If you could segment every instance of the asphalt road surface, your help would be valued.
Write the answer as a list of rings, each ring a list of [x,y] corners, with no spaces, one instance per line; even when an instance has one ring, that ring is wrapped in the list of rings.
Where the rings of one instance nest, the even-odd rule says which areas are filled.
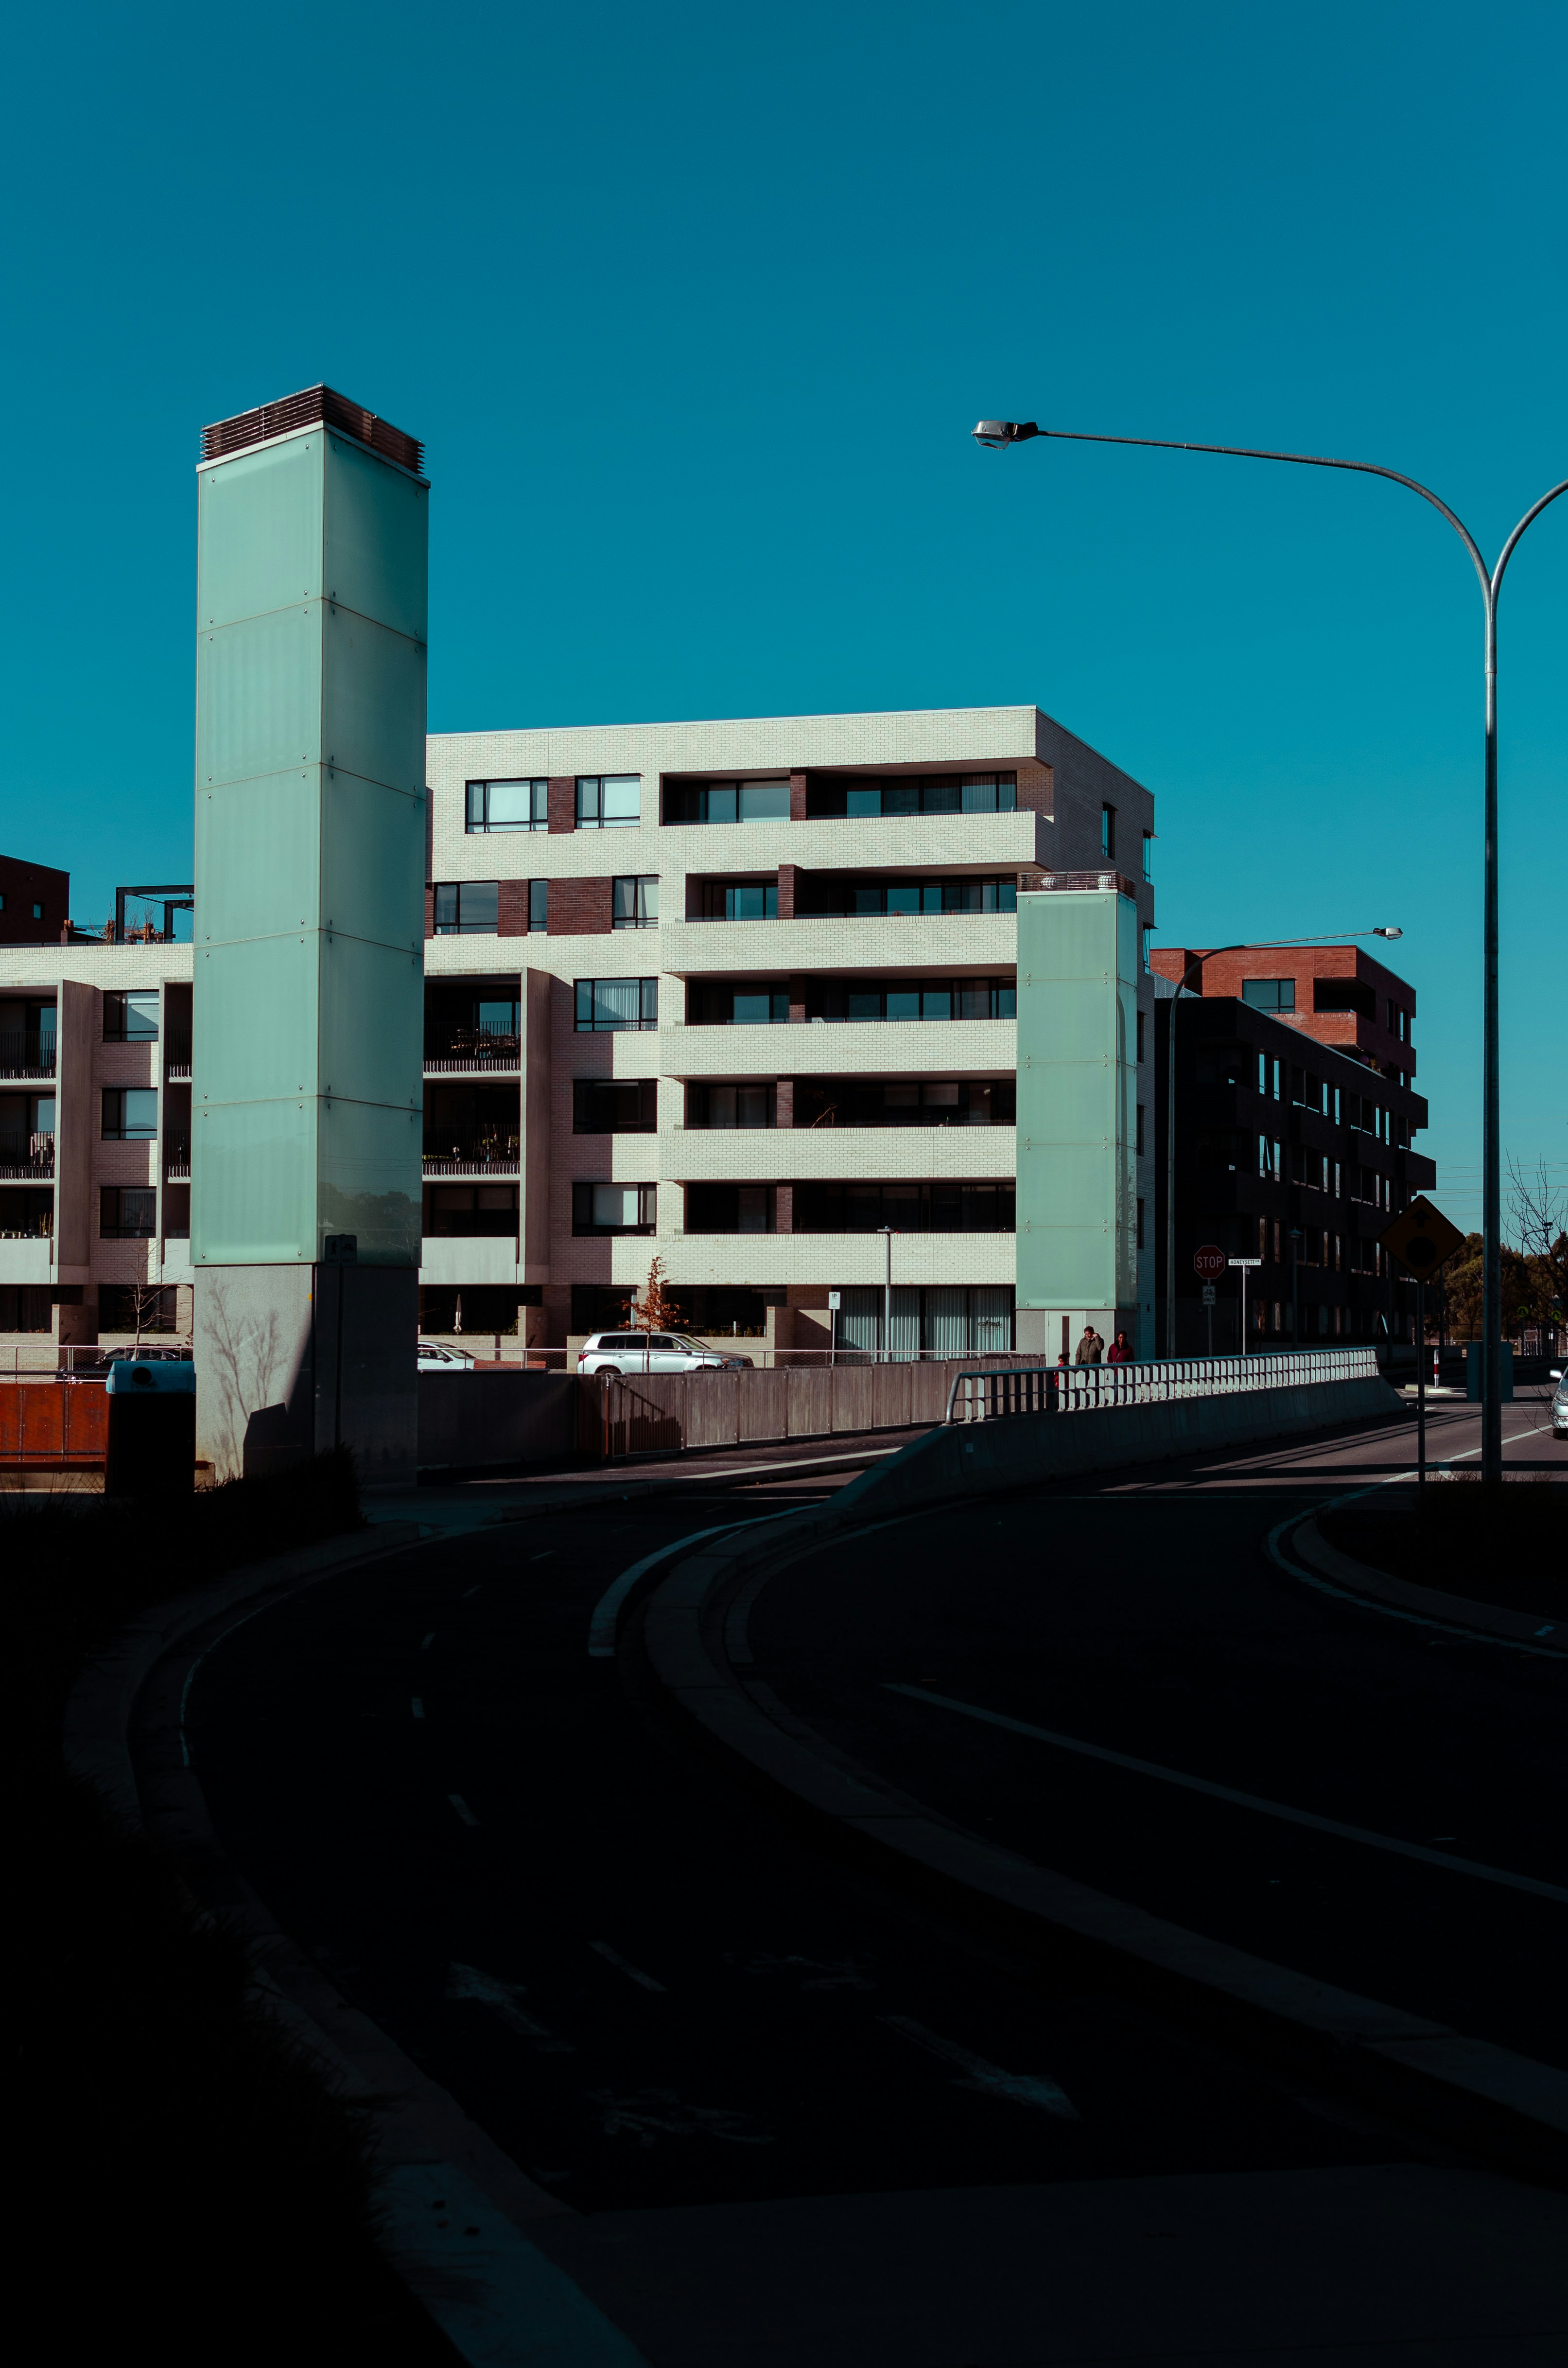
[[[202,1660],[188,1691],[185,1734],[222,1844],[286,1930],[532,2177],[601,2231],[727,2226],[725,2212],[945,2198],[1085,2193],[1083,2182],[1125,2181],[1127,2196],[1268,2192],[1286,2199],[1290,2179],[1471,2176],[1440,2148],[1161,2017],[1012,1961],[833,1856],[689,1743],[653,1696],[635,1648],[598,1660],[585,1651],[592,1607],[628,1565],[690,1532],[823,1497],[834,1483],[769,1480],[755,1489],[667,1497],[482,1526],[317,1584],[234,1630]],[[756,1671],[831,1741],[972,1829],[1183,1923],[1528,2053],[1562,2062],[1561,1905],[1494,1875],[1562,1883],[1563,1666],[1434,1636],[1299,1588],[1263,1557],[1274,1522],[1404,1460],[1403,1432],[1385,1430],[1188,1468],[1170,1464],[904,1522],[785,1567],[750,1610]],[[994,1724],[983,1712],[1491,1869],[1483,1875],[1322,1832]],[[890,2350],[858,2348],[827,2307],[801,2342],[817,2358],[900,2361],[926,2357],[911,2331]],[[713,2337],[715,2362],[766,2351],[740,2303],[742,2332]],[[1537,2359],[1538,2296],[1507,2358]],[[1443,1452],[1460,1454],[1475,1426],[1454,1411]],[[1308,2226],[1309,2206],[1279,2201],[1277,2225]],[[1486,2182],[1471,2219],[1517,2191]],[[710,2356],[684,2338],[658,2360]]]

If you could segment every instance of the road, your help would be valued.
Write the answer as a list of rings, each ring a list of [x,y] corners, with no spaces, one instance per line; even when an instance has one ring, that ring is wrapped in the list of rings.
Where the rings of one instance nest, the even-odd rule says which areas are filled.
[[[1223,2285],[1251,2212],[1250,2252],[1285,2265],[1325,2211],[1346,2263],[1377,2229],[1376,2260],[1328,2274],[1321,2307],[1362,2324],[1369,2278],[1407,2332],[1423,2316],[1491,2338],[1505,2318],[1533,2364],[1542,2307],[1534,2254],[1510,2252],[1528,2196],[1345,2102],[1123,2001],[1060,1984],[878,1886],[700,1755],[664,1713],[636,1652],[588,1657],[591,1610],[631,1562],[692,1531],[821,1499],[835,1483],[769,1477],[744,1492],[681,1486],[656,1498],[483,1525],[314,1586],[232,1633],[190,1684],[185,1733],[222,1843],[287,1931],[576,2219],[548,2222],[550,2248],[665,2361],[962,2362],[987,2243],[986,2312],[1029,2327],[1043,2211],[1081,2214],[1072,2259],[1110,2259],[1135,2208],[1180,2227]],[[750,1613],[758,1671],[825,1736],[974,1829],[1209,1932],[1561,2061],[1542,1940],[1561,1907],[1505,1884],[1319,1834],[887,1691],[899,1683],[1344,1821],[1530,1876],[1560,1857],[1562,1668],[1427,1636],[1300,1588],[1262,1559],[1260,1538],[1287,1510],[1371,1478],[1403,1449],[1389,1431],[1192,1469],[1171,1465],[904,1524],[784,1568]],[[1127,2358],[1175,2356],[1210,2305],[1170,2299],[1168,2338]],[[985,2360],[1087,2356],[1026,2346]],[[1437,2181],[1414,2216],[1402,2181]],[[916,2310],[943,2248],[959,2251]],[[1446,2368],[1494,2354],[1433,2351]]]

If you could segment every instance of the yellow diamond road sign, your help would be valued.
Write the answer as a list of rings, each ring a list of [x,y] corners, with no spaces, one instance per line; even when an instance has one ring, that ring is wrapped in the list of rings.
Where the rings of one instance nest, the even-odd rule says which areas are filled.
[[[1430,1201],[1418,1195],[1378,1236],[1383,1247],[1415,1279],[1422,1281],[1436,1274],[1455,1251],[1462,1247],[1465,1237]]]

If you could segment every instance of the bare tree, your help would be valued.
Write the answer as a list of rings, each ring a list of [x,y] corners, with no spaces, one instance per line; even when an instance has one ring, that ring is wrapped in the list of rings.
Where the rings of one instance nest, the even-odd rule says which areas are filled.
[[[1568,1191],[1552,1186],[1544,1159],[1539,1160],[1533,1172],[1526,1172],[1511,1154],[1507,1159],[1510,1212],[1519,1248],[1528,1256],[1550,1257],[1555,1241],[1568,1226]]]

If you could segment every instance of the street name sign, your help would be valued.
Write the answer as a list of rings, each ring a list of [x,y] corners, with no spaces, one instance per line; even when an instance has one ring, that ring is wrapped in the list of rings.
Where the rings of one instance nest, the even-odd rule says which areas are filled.
[[[1465,1236],[1425,1196],[1417,1196],[1378,1236],[1381,1245],[1414,1279],[1421,1282],[1435,1275],[1463,1244]]]
[[[1202,1281],[1210,1282],[1225,1270],[1226,1260],[1224,1252],[1217,1246],[1207,1245],[1196,1249],[1193,1258],[1194,1270]]]
[[[1261,1258],[1231,1258],[1227,1262],[1231,1268],[1252,1269],[1260,1267],[1263,1262]]]

